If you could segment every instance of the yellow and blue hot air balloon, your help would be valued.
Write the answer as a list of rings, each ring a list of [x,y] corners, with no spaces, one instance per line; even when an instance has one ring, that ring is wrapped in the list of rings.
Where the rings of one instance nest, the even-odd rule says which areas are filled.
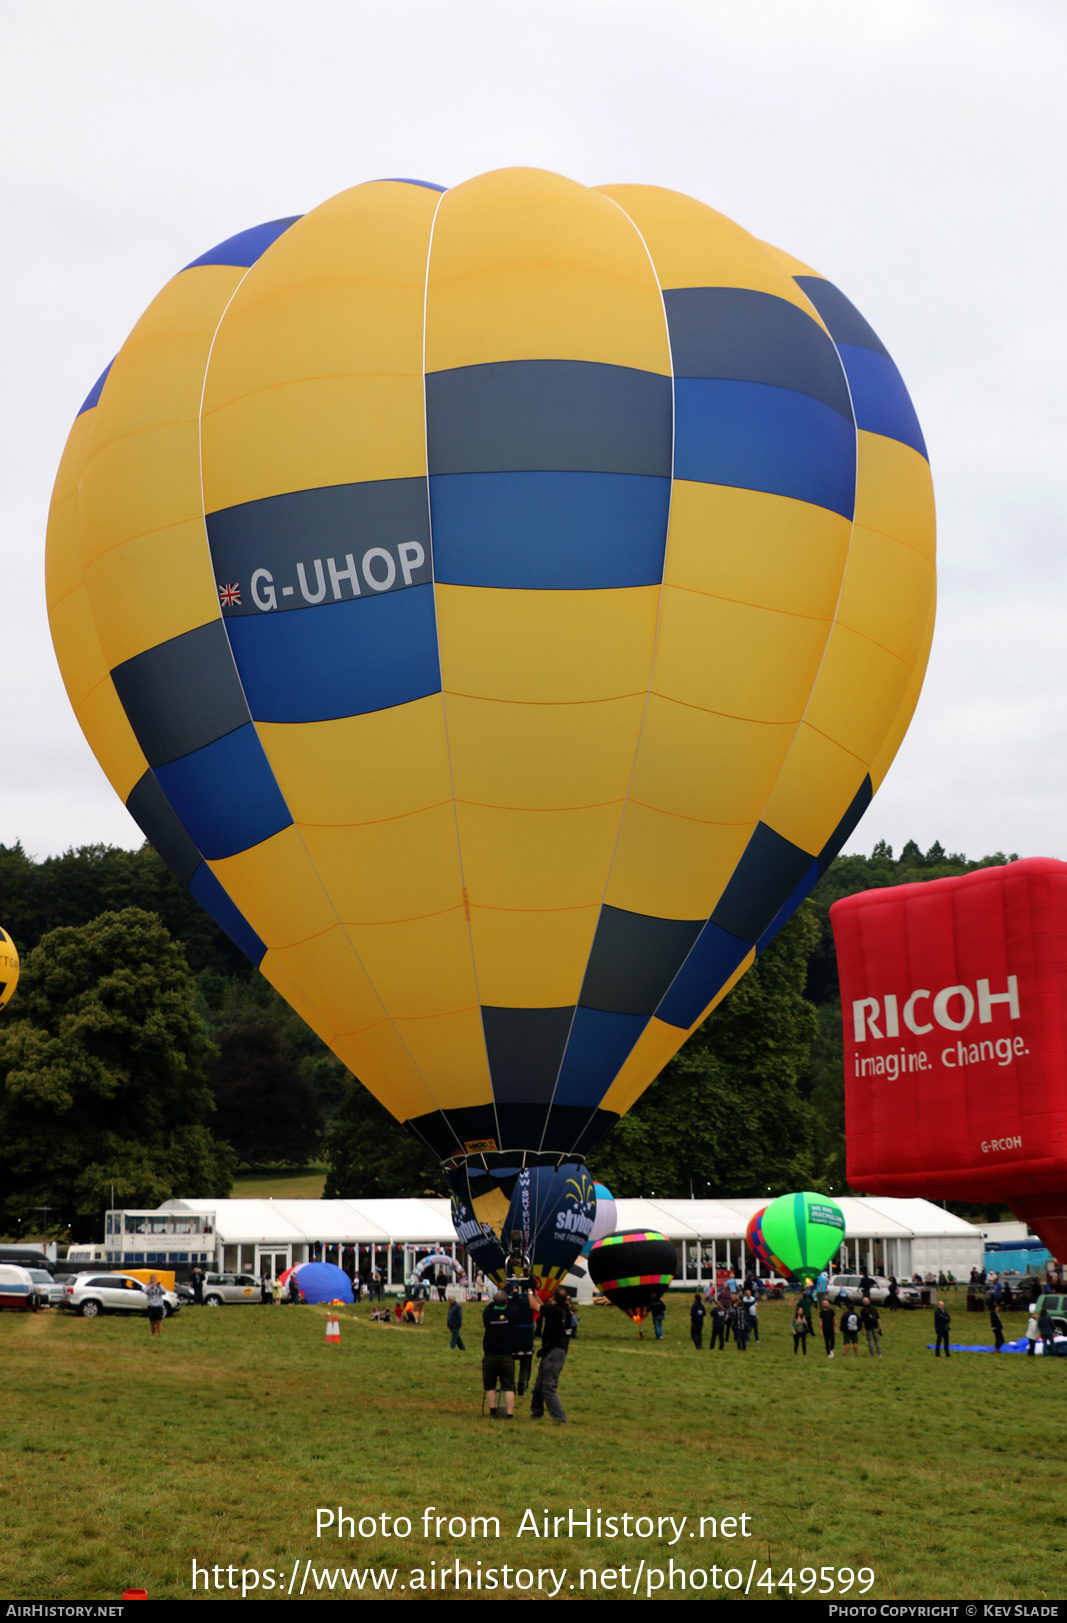
[[[18,952],[12,939],[0,927],[0,1011],[9,1002],[15,991],[19,977],[20,963]]]
[[[304,215],[244,231],[191,262],[156,297],[78,413],[57,478],[48,538],[48,603],[58,659],[81,727],[132,816],[193,895],[368,1088],[446,1163],[503,1180],[477,1217],[503,1221],[520,1167],[585,1156],[771,940],[855,827],[907,730],[926,665],[934,614],[934,504],[924,441],[902,380],[879,338],[836,286],[694,199],[648,186],[585,187],[555,174],[521,169],[490,173],[449,189],[401,179],[360,184]]]

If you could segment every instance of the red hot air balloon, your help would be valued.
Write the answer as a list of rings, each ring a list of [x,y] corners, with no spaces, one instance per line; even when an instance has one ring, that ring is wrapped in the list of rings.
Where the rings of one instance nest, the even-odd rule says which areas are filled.
[[[1006,1202],[1061,1259],[1067,1257],[1067,863],[1039,857],[941,880],[861,893],[831,907],[843,1006],[848,1178],[852,1186],[873,1194]]]

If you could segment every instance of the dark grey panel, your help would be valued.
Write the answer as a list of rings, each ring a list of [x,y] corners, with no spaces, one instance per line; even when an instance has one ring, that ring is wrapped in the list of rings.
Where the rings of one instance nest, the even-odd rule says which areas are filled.
[[[433,578],[426,479],[418,477],[310,489],[258,500],[209,514],[206,521],[215,576],[226,618],[287,610],[382,594],[430,582]],[[232,601],[225,588],[236,588],[238,601]]]
[[[820,277],[796,276],[795,280],[809,298],[828,328],[835,342],[868,348],[884,355],[888,355],[884,345],[858,310],[835,285]]]
[[[820,876],[825,872],[844,844],[851,836],[870,804],[873,797],[873,790],[869,773],[864,779],[848,808],[818,857],[818,865]]]
[[[426,399],[429,472],[433,475],[477,472],[572,471],[671,476],[673,413],[671,378],[630,368],[578,361],[536,360],[494,363],[426,374]]]
[[[153,772],[147,771],[131,791],[126,803],[127,809],[151,844],[171,869],[182,884],[186,887],[203,858],[168,802]]]
[[[604,905],[601,912],[579,1001],[581,1006],[618,1014],[652,1015],[675,976],[706,921],[672,920],[625,911]]]
[[[251,721],[222,622],[216,620],[135,657],[112,670],[112,677],[125,713],[150,766],[161,766],[187,755]]]
[[[762,292],[738,288],[700,287],[665,291],[664,300],[668,318],[675,376],[723,379],[767,384],[800,392],[826,403],[852,421],[852,409],[843,367],[833,343],[809,314],[788,301]]]
[[[522,1104],[548,1103],[552,1096],[574,1014],[574,1007],[530,1009],[482,1007],[482,1017],[495,1101]]]
[[[743,941],[755,944],[813,864],[813,856],[797,847],[764,824],[759,822],[711,918],[712,923]]]

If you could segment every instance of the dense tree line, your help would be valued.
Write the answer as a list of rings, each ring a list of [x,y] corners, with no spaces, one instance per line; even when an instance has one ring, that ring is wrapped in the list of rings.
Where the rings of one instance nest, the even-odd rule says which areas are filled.
[[[18,845],[0,848],[0,917],[24,960],[19,992],[0,1023],[0,1214],[9,1228],[71,1225],[72,1233],[96,1233],[113,1184],[118,1204],[152,1206],[169,1195],[228,1194],[237,1163],[300,1165],[324,1153],[328,1162],[326,1196],[442,1193],[446,1187],[437,1163],[343,1067],[200,909],[151,848],[83,847],[37,863]],[[935,879],[1013,860],[1000,853],[978,860],[909,842],[898,857],[881,841],[870,854],[838,858],[800,910],[590,1158],[593,1171],[620,1195],[768,1194],[803,1185],[841,1190],[846,1187],[841,1019],[830,909],[836,899],[865,889]]]

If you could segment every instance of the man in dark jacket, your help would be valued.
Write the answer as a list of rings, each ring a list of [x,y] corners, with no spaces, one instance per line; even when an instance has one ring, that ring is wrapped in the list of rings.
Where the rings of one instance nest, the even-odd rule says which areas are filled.
[[[566,1424],[567,1417],[558,1397],[558,1382],[564,1366],[572,1328],[569,1298],[565,1289],[561,1286],[541,1312],[542,1348],[531,1403],[531,1419],[542,1420],[546,1407],[550,1416],[559,1424]]]
[[[534,1315],[531,1303],[533,1299],[525,1288],[519,1288],[512,1297],[515,1307],[514,1338],[514,1350],[518,1365],[516,1389],[519,1396],[523,1396],[529,1385],[533,1361],[534,1339]]]
[[[877,1308],[869,1299],[865,1297],[860,1316],[861,1322],[866,1332],[869,1356],[882,1357],[881,1340],[882,1329]]]
[[[514,1297],[510,1299],[505,1291],[497,1289],[492,1302],[483,1310],[483,1390],[488,1396],[489,1418],[513,1419],[515,1392],[514,1363],[514,1328],[517,1316],[517,1304]],[[498,1381],[505,1400],[505,1414],[499,1414],[497,1388]]]
[[[950,1357],[949,1339],[950,1316],[943,1300],[939,1300],[934,1315],[934,1324],[936,1337],[935,1356],[939,1357],[943,1343],[946,1358]]]
[[[462,1339],[461,1333],[463,1318],[463,1311],[461,1303],[457,1300],[453,1300],[449,1305],[446,1320],[446,1326],[451,1333],[450,1350],[458,1349],[465,1352],[465,1346]]]
[[[996,1304],[992,1303],[990,1307],[990,1324],[995,1337],[995,1352],[999,1353],[1005,1341],[1002,1323]]]
[[[690,1311],[691,1327],[691,1337],[696,1350],[702,1350],[702,1338],[704,1321],[706,1314],[706,1309],[701,1295],[698,1291],[694,1296]]]

